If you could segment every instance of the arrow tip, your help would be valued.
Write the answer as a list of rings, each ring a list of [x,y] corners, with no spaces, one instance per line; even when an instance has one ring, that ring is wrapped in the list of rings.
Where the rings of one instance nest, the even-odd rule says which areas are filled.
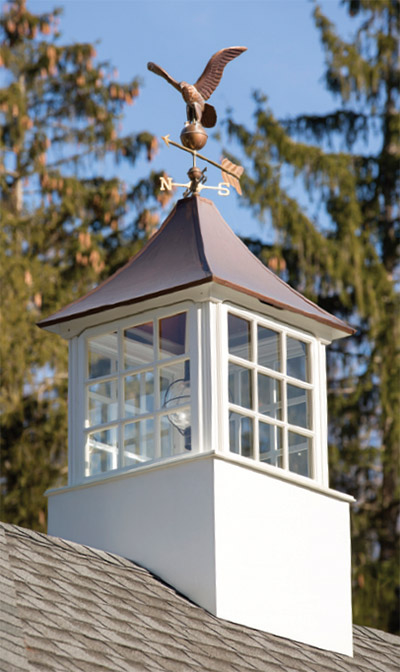
[[[169,142],[170,134],[165,135],[167,136],[162,136],[162,138],[166,144],[168,146],[169,146]]]

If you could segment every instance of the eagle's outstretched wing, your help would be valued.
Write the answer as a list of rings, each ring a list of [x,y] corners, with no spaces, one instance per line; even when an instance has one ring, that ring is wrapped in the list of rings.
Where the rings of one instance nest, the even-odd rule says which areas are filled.
[[[181,90],[177,81],[166,72],[163,68],[152,62],[148,62],[147,66],[148,70],[149,70],[162,77],[176,89],[180,92],[181,92]]]
[[[248,49],[245,47],[229,47],[221,50],[214,54],[209,61],[200,77],[194,85],[195,87],[205,100],[209,98],[220,82],[225,66],[232,60]]]

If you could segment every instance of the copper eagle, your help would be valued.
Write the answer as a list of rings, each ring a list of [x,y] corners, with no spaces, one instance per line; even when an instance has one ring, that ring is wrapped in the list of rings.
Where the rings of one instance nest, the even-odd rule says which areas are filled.
[[[248,49],[245,47],[229,47],[216,52],[209,60],[203,72],[195,84],[191,85],[184,81],[178,82],[172,77],[162,68],[153,62],[149,62],[147,66],[149,70],[162,77],[176,89],[180,92],[186,104],[187,114],[187,118],[189,122],[200,122],[204,127],[211,128],[215,126],[217,119],[217,115],[214,107],[205,102],[211,95],[217,87],[221,79],[225,66],[232,60]]]

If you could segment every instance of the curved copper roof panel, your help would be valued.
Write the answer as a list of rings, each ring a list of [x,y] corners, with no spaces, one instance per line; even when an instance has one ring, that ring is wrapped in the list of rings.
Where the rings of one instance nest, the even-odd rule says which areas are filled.
[[[355,331],[348,325],[304,297],[273,273],[254,256],[225,222],[213,202],[197,195],[179,200],[159,230],[139,253],[113,275],[90,292],[39,323],[41,328],[120,306],[133,303],[212,281],[257,298],[269,304],[303,315],[349,334]]]

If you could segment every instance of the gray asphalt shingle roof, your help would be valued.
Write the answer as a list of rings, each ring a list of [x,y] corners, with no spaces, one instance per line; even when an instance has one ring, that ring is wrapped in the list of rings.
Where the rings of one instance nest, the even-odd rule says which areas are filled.
[[[0,522],[0,672],[106,672],[257,672],[391,672],[399,669],[400,638],[365,627],[354,626],[355,657],[351,658],[321,650],[218,619],[192,603],[145,569],[121,557]]]

